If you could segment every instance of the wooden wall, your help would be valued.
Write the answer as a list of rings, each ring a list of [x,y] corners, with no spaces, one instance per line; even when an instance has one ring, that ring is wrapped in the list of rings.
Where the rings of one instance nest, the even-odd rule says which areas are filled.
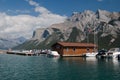
[[[63,55],[81,55],[82,57],[83,54],[88,52],[87,49],[88,48],[76,48],[72,47],[70,48],[64,48],[63,51]],[[94,48],[89,48],[89,52],[93,52]]]

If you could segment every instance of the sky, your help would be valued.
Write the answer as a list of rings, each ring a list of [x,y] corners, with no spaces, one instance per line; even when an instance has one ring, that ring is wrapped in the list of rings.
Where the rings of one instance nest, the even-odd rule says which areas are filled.
[[[64,22],[67,17],[72,16],[70,15],[74,12],[82,12],[85,10],[91,10],[95,12],[99,9],[104,10],[106,10],[112,12],[120,12],[120,0],[0,0],[0,37],[7,38],[15,38],[23,36],[23,37],[28,38],[28,39],[32,37],[32,32],[38,28],[44,28],[48,27],[53,24],[58,23]]]

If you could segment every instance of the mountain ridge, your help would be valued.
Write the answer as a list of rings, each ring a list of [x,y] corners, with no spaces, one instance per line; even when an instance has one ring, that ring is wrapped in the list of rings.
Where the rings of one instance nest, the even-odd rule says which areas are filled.
[[[23,43],[27,40],[27,39],[23,37],[19,37],[19,38],[10,39],[8,38],[0,38],[0,49],[8,49],[14,47]]]
[[[101,45],[100,45],[100,49],[101,48],[113,47],[109,45],[109,44],[113,44],[118,38],[119,40],[120,26],[120,12],[111,12],[104,10],[98,10],[95,12],[88,10],[83,11],[85,12],[74,12],[71,17],[67,18],[67,20],[66,21],[62,23],[54,24],[47,28],[44,28],[40,29],[40,28],[35,31],[34,30],[33,36],[28,42],[35,46],[32,48],[50,48],[51,45],[58,41],[76,42],[87,42],[87,39],[88,35],[92,35],[90,37],[93,39],[89,40],[93,43],[94,43],[94,35],[96,34],[98,38],[98,39],[102,40],[102,38],[105,38],[109,36],[109,40],[107,40],[108,44],[107,42],[108,45],[103,46]],[[24,48],[21,44],[20,46],[15,47],[17,48]],[[30,47],[26,46],[27,49],[30,49],[28,48]],[[96,44],[102,44],[100,43],[96,43]],[[99,34],[101,35],[98,36],[98,34]],[[120,45],[115,46],[117,47]],[[25,43],[22,45],[24,45]]]

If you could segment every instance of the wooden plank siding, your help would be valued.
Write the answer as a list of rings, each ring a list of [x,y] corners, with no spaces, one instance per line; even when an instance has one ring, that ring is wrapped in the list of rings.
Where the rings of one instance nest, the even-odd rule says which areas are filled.
[[[64,52],[63,56],[82,56],[86,53],[88,52],[86,48],[65,48],[67,49],[63,49],[63,54]],[[89,52],[92,52],[93,50],[93,48],[89,49]]]

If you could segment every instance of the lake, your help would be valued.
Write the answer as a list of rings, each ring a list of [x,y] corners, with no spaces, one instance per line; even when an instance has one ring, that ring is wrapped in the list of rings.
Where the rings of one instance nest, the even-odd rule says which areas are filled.
[[[37,56],[24,56],[16,55],[4,54],[0,54],[0,80],[120,80],[120,61],[116,59],[100,59],[92,58],[72,57],[54,58],[50,58],[45,55]]]

